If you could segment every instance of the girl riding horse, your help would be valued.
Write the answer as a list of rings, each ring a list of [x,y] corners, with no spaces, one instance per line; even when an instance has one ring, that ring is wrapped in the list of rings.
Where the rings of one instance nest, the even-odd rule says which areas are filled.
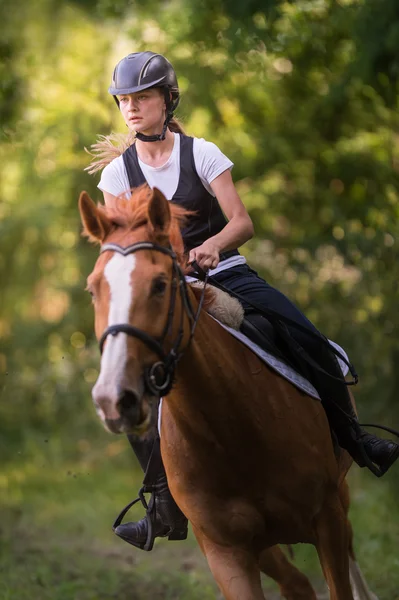
[[[234,186],[231,174],[233,164],[212,142],[186,136],[174,116],[180,97],[176,74],[170,62],[162,55],[147,51],[130,54],[122,59],[115,67],[109,93],[113,96],[127,126],[133,135],[132,142],[122,154],[111,161],[103,170],[99,186],[103,193],[106,205],[117,205],[119,198],[129,198],[131,189],[147,182],[149,186],[159,188],[168,200],[192,212],[182,233],[189,263],[195,262],[217,282],[244,297],[244,310],[251,311],[251,302],[274,311],[298,324],[299,328],[288,324],[290,334],[323,369],[312,369],[310,379],[320,396],[331,426],[341,447],[347,450],[360,467],[374,465],[373,471],[380,475],[386,472],[399,456],[399,445],[364,431],[360,426],[349,396],[346,384],[334,354],[327,349],[324,337],[289,299],[262,279],[247,263],[237,249],[253,236],[252,222]],[[147,469],[150,459],[157,467],[155,490],[156,520],[152,537],[167,536],[171,539],[185,539],[187,535],[187,520],[176,504],[171,494],[159,451],[159,444],[154,444],[154,439],[130,437],[130,442],[143,470]],[[134,546],[144,549],[149,533],[148,519],[144,518],[136,523],[127,523],[116,528],[116,534]],[[306,329],[316,334],[308,336]]]

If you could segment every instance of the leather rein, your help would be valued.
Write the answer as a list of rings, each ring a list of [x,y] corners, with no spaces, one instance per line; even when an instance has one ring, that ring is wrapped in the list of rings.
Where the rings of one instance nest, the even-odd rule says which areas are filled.
[[[101,355],[108,335],[115,336],[119,333],[124,333],[141,341],[153,352],[158,356],[159,360],[155,362],[144,370],[144,379],[148,392],[159,397],[168,394],[172,386],[176,366],[183,353],[189,346],[193,337],[205,296],[206,279],[197,310],[195,314],[188,295],[187,284],[185,278],[174,251],[170,248],[148,241],[136,243],[125,247],[110,242],[101,246],[100,254],[108,251],[116,252],[125,256],[141,250],[149,250],[159,252],[168,256],[172,259],[172,277],[170,303],[166,321],[161,337],[153,337],[141,329],[127,323],[115,324],[106,328],[99,341]],[[178,290],[182,303],[182,308],[178,331],[170,349],[168,353],[164,348],[165,339],[171,334]],[[181,349],[184,330],[184,314],[188,317],[191,327],[189,342],[185,348]]]

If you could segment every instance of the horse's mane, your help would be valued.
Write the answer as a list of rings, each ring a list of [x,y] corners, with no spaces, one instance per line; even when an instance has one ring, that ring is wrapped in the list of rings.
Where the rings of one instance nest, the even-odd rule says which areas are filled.
[[[104,205],[98,205],[98,210],[102,213],[117,227],[121,227],[133,230],[143,226],[149,225],[148,214],[148,207],[152,194],[152,189],[146,184],[132,190],[130,199],[127,199],[123,196],[119,196],[115,202]],[[184,258],[184,246],[181,232],[181,228],[186,220],[192,213],[172,202],[169,203],[171,214],[171,221],[168,235],[171,246],[176,253],[182,266],[185,267],[186,261]],[[152,238],[151,230],[148,237]]]

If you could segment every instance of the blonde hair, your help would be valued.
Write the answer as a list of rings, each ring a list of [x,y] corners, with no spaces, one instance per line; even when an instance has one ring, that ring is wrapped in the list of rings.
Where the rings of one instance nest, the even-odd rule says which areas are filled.
[[[112,133],[109,135],[99,135],[95,143],[91,145],[89,149],[85,148],[85,150],[92,158],[91,162],[85,169],[89,174],[93,174],[101,170],[113,160],[123,154],[131,145],[135,143],[136,139],[135,135],[131,131],[127,134]],[[185,134],[183,127],[177,118],[173,117],[169,123],[168,128],[171,132]]]
[[[169,123],[167,128],[171,131],[175,133],[181,133],[181,134],[185,135],[185,132],[179,120],[175,117],[173,117]]]

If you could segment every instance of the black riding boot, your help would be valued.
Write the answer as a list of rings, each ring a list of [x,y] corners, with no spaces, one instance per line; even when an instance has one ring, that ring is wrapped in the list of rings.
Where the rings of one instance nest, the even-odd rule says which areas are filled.
[[[399,445],[392,441],[380,438],[365,431],[360,425],[352,404],[349,393],[337,360],[332,352],[323,347],[318,357],[318,364],[329,373],[337,377],[341,377],[341,382],[331,378],[316,370],[312,369],[312,382],[320,396],[331,426],[337,437],[340,446],[348,451],[357,464],[361,467],[367,466],[375,475],[380,476],[387,471],[399,456]]]
[[[151,471],[151,465],[155,464],[155,472],[148,487],[153,492],[153,497],[149,504],[149,509],[146,517],[138,521],[118,525],[114,530],[117,535],[127,542],[141,549],[152,550],[155,537],[166,537],[170,540],[182,540],[187,539],[188,521],[175,502],[169,490],[167,479],[160,453],[159,439],[139,439],[132,436],[128,436],[131,445],[146,475],[145,481]]]

